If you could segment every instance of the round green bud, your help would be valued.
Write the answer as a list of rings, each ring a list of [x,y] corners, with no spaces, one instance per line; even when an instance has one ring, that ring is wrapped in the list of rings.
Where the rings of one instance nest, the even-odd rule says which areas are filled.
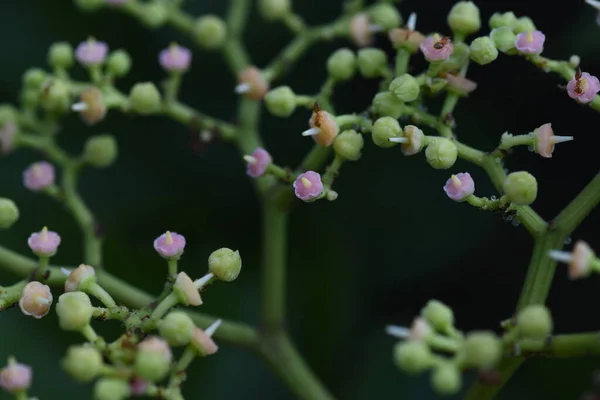
[[[354,130],[346,130],[337,136],[333,144],[334,150],[336,154],[343,158],[347,160],[354,161],[360,159],[361,155],[361,151],[364,145],[363,135],[359,133]]]
[[[275,88],[266,93],[264,99],[267,110],[273,115],[284,118],[290,116],[295,111],[296,105],[296,96],[292,89],[288,86],[281,86],[276,88]]]
[[[430,139],[429,143],[425,151],[426,159],[430,166],[436,169],[447,169],[453,166],[457,159],[458,153],[457,147],[452,140],[445,138],[435,137]]]
[[[19,209],[12,199],[4,198],[0,198],[0,229],[8,229],[19,219],[20,215]]]
[[[97,168],[104,168],[113,164],[117,157],[118,153],[118,146],[114,136],[107,134],[103,134],[90,137],[85,144],[83,156],[84,160],[89,164]]]
[[[478,331],[469,333],[464,343],[465,361],[468,365],[468,366],[481,369],[489,369],[496,365],[500,359],[502,354],[502,344],[499,338],[492,332]]]
[[[23,88],[20,93],[20,100],[25,108],[35,108],[39,102],[40,97],[40,93],[38,89],[33,89]]]
[[[473,40],[470,46],[470,58],[475,62],[480,65],[484,65],[488,64],[497,59],[499,53],[494,41],[490,37],[486,36],[482,36]]]
[[[195,325],[191,319],[185,312],[179,311],[172,311],[163,319],[158,324],[158,331],[161,337],[165,339],[170,346],[180,346],[187,345],[193,336],[194,335]]]
[[[516,36],[511,28],[507,26],[503,26],[498,28],[493,29],[490,33],[490,37],[494,42],[497,49],[504,53],[506,53],[511,50],[515,48],[515,44]]]
[[[451,328],[454,324],[454,315],[452,310],[448,306],[443,303],[435,299],[428,301],[425,307],[421,310],[421,314],[430,325],[441,332],[445,332],[449,328]]]
[[[169,9],[165,5],[160,2],[148,2],[143,4],[143,12],[139,14],[142,23],[150,28],[157,28],[165,24],[169,16]]]
[[[129,95],[129,103],[133,111],[143,115],[152,114],[160,110],[162,100],[160,92],[152,82],[136,83],[132,88]]]
[[[77,381],[84,383],[89,382],[99,376],[104,365],[102,355],[93,347],[85,345],[81,346],[71,346],[67,351],[66,356],[62,359],[61,365],[70,376]]]
[[[433,359],[429,347],[423,341],[404,341],[396,344],[394,348],[394,361],[397,367],[401,369],[405,372],[414,375],[419,374],[427,370],[432,364]]]
[[[380,77],[387,67],[387,58],[386,54],[383,50],[375,48],[363,48],[358,51],[357,61],[359,72],[366,78],[373,78]]]
[[[291,0],[259,0],[258,5],[259,13],[264,19],[272,21],[282,19],[291,12]]]
[[[93,394],[93,400],[124,400],[128,398],[131,394],[130,385],[126,381],[116,378],[102,378],[95,383]]]
[[[513,12],[509,12],[501,13],[497,12],[490,17],[489,22],[490,29],[495,29],[503,26],[507,26],[512,28],[513,24],[516,22],[517,18]]]
[[[462,378],[461,371],[453,364],[446,363],[436,367],[432,372],[431,381],[434,391],[441,395],[449,395],[456,394],[460,389],[462,385]]]
[[[43,70],[39,68],[31,68],[26,70],[22,78],[24,85],[28,88],[32,89],[36,89],[40,88],[46,79],[47,73]]]
[[[126,75],[130,71],[132,63],[131,57],[127,51],[119,49],[112,52],[109,56],[107,60],[106,65],[107,71],[116,77],[121,77]]]
[[[138,345],[134,363],[134,369],[137,375],[151,382],[156,382],[162,379],[168,374],[172,359],[172,355],[171,350],[165,341],[157,337],[151,337],[146,339]]]
[[[455,44],[452,54],[449,59],[442,63],[442,71],[448,72],[460,70],[469,60],[470,52],[471,52],[470,47],[466,44],[462,42]]]
[[[517,314],[516,328],[520,336],[524,338],[535,339],[544,339],[553,331],[553,322],[552,317],[548,309],[542,305],[530,305]]]
[[[385,148],[389,148],[394,146],[399,143],[390,142],[389,139],[401,136],[403,132],[401,127],[398,121],[391,117],[381,117],[374,122],[372,129],[372,139],[375,144],[380,147]]]
[[[68,292],[61,295],[59,298],[55,308],[58,316],[61,329],[68,331],[79,331],[88,325],[91,319],[93,312],[93,308],[90,299],[87,294],[80,292]]]
[[[242,262],[239,251],[234,251],[228,248],[221,248],[210,254],[208,261],[209,271],[214,274],[217,279],[228,282],[235,280],[239,275],[242,266]]]
[[[536,30],[536,27],[531,18],[527,17],[521,17],[513,21],[512,25],[511,25],[515,34],[518,34],[524,32],[530,32]]]
[[[368,10],[368,14],[372,23],[382,28],[386,31],[399,27],[402,23],[402,17],[395,6],[391,4],[384,3],[380,3],[373,6]]]
[[[372,111],[377,114],[381,116],[387,116],[396,119],[400,117],[404,109],[404,103],[398,99],[395,95],[388,91],[384,92],[380,92],[375,95],[372,102]]]
[[[419,94],[420,90],[420,86],[418,82],[412,75],[408,74],[404,74],[398,77],[397,77],[390,83],[389,88],[390,92],[394,94],[398,99],[404,102],[410,102],[416,100]]]
[[[74,55],[72,46],[66,42],[56,42],[50,46],[48,54],[48,62],[52,67],[59,68],[69,68],[73,65],[74,61]]]
[[[9,122],[11,123],[15,123],[17,119],[17,111],[12,105],[6,104],[0,104],[0,127]]]
[[[356,56],[354,52],[348,48],[343,48],[337,50],[331,54],[327,61],[327,69],[329,76],[338,81],[344,81],[353,77],[355,73],[357,61],[356,60]]]
[[[207,49],[217,49],[221,47],[225,41],[227,34],[227,30],[225,22],[219,17],[215,15],[206,15],[197,19],[194,24],[192,31],[192,37],[199,45]]]
[[[475,33],[481,28],[481,20],[479,8],[471,1],[460,1],[453,6],[447,18],[447,22],[452,31],[460,34],[467,35]]]
[[[60,80],[54,80],[50,82],[43,92],[41,98],[41,103],[44,108],[51,111],[62,112],[69,110],[72,101],[69,86],[64,82]]]
[[[529,205],[533,203],[537,197],[538,187],[536,177],[525,171],[519,171],[508,174],[503,184],[503,190],[509,201],[517,205]]]
[[[82,11],[89,12],[94,11],[105,5],[105,0],[75,0],[74,2],[76,6],[82,10]]]

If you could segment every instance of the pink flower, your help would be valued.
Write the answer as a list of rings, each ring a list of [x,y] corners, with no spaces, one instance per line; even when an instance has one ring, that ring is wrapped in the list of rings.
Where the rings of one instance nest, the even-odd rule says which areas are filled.
[[[452,89],[462,94],[467,94],[473,92],[477,87],[477,83],[459,75],[447,74],[445,77],[448,84],[448,88]]]
[[[31,367],[20,363],[10,362],[8,366],[0,370],[0,385],[5,391],[14,393],[28,389],[30,387],[32,378],[32,371]]]
[[[518,51],[524,54],[539,54],[543,51],[543,47],[545,40],[545,35],[541,31],[535,30],[536,31],[523,32],[517,35],[515,41],[515,46]]]
[[[247,174],[251,177],[256,178],[262,176],[265,172],[267,168],[271,163],[272,159],[269,153],[264,149],[259,147],[249,156],[245,156],[244,159],[247,163]]]
[[[159,55],[159,62],[162,68],[169,72],[181,72],[185,71],[189,68],[191,61],[191,51],[188,49],[180,46],[176,44],[172,44],[171,46],[161,51]]]
[[[547,158],[551,158],[556,144],[565,142],[573,140],[573,136],[559,136],[555,135],[552,128],[551,123],[546,123],[535,129],[533,133],[535,137],[535,142],[534,146],[535,152],[543,157]]]
[[[183,235],[168,231],[155,239],[154,244],[154,249],[164,258],[179,258],[183,252],[186,244],[186,241]]]
[[[50,257],[56,253],[57,249],[61,242],[61,237],[57,233],[52,231],[48,231],[47,227],[43,227],[43,228],[40,232],[32,233],[28,239],[27,243],[31,250],[37,255],[41,257]]]
[[[443,188],[449,198],[453,200],[461,202],[465,200],[469,196],[473,194],[475,189],[475,185],[473,180],[469,173],[459,173],[450,177],[447,181]]]
[[[39,319],[47,315],[50,310],[53,301],[53,297],[50,289],[48,286],[36,281],[32,281],[26,285],[23,289],[21,297],[19,300],[19,306],[23,314],[29,316]]]
[[[592,101],[597,93],[600,91],[600,82],[597,77],[593,76],[586,72],[581,73],[579,70],[575,76],[567,85],[567,92],[570,97],[581,103],[588,103]]]
[[[447,60],[451,55],[453,51],[453,45],[450,39],[446,37],[440,37],[437,33],[424,39],[419,46],[427,61],[431,62]]]
[[[307,171],[306,173],[300,174],[294,182],[293,185],[295,191],[295,195],[300,199],[307,202],[311,201],[318,197],[323,191],[323,184],[321,180],[321,176],[317,172],[311,171]]]
[[[0,130],[0,154],[5,155],[11,152],[14,146],[14,139],[16,134],[17,128],[15,124],[11,122],[6,122]]]
[[[34,163],[25,170],[23,174],[23,178],[24,186],[31,191],[38,192],[54,184],[55,178],[55,173],[54,166],[46,161]]]
[[[93,66],[102,64],[106,58],[108,51],[108,46],[105,42],[97,41],[93,38],[90,38],[85,42],[80,43],[76,49],[75,56],[78,62],[85,66]]]
[[[148,388],[148,383],[144,380],[140,378],[136,378],[129,382],[130,389],[133,396],[139,397],[143,396],[146,392]]]

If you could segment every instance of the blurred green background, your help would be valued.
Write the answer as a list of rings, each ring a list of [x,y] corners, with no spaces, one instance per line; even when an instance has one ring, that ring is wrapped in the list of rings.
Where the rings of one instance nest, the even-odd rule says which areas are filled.
[[[448,200],[441,189],[450,172],[434,170],[425,163],[423,154],[405,158],[398,151],[381,149],[368,142],[361,161],[346,165],[334,186],[341,196],[336,201],[297,205],[291,219],[288,289],[288,322],[293,337],[304,357],[339,399],[435,399],[426,374],[416,378],[405,376],[392,365],[391,353],[394,340],[383,333],[385,324],[408,324],[429,298],[438,298],[453,307],[460,329],[497,329],[499,321],[510,317],[520,291],[533,242],[522,228],[503,222],[500,218]],[[256,324],[259,298],[259,207],[239,156],[231,146],[216,142],[194,152],[188,129],[163,119],[124,116],[112,111],[105,121],[89,129],[75,115],[66,119],[59,141],[71,152],[78,152],[87,136],[108,131],[117,136],[121,150],[117,164],[106,170],[86,170],[79,188],[105,230],[106,269],[146,290],[159,293],[166,265],[152,250],[152,240],[167,229],[185,234],[189,242],[181,266],[193,276],[204,274],[209,253],[222,246],[240,249],[245,265],[238,281],[214,286],[204,295],[203,312]],[[534,206],[546,219],[553,216],[598,172],[599,115],[573,101],[556,86],[562,83],[557,76],[547,76],[521,59],[504,57],[485,67],[473,65],[468,72],[480,87],[456,109],[457,133],[462,141],[485,150],[493,149],[503,131],[522,134],[550,121],[556,133],[576,136],[576,141],[558,146],[554,159],[545,159],[520,148],[507,160],[509,169],[527,169],[539,178],[539,196]],[[3,0],[0,10],[0,40],[4,56],[0,68],[0,102],[16,102],[23,71],[32,66],[46,66],[46,50],[52,42],[63,40],[76,44],[92,35],[134,55],[133,73],[117,85],[124,91],[139,80],[160,81],[164,76],[157,63],[157,52],[174,40],[191,47],[191,42],[170,28],[150,31],[131,19],[109,10],[83,15],[68,1]],[[56,364],[69,344],[81,341],[80,336],[59,331],[53,313],[40,321],[24,317],[16,308],[0,314],[0,361],[12,354],[35,368],[35,385],[31,393],[43,399],[90,398],[91,387],[73,383]],[[547,36],[545,56],[563,59],[578,53],[584,71],[600,74],[600,28],[595,23],[595,12],[582,2],[561,2],[555,7],[543,1],[477,1],[485,21],[496,10],[530,16]],[[0,196],[12,197],[21,207],[22,219],[10,230],[0,232],[0,243],[27,255],[27,235],[47,225],[61,234],[64,242],[53,262],[74,265],[81,261],[79,230],[62,207],[22,188],[20,171],[41,156],[24,150],[0,160]],[[291,395],[260,360],[235,347],[223,346],[217,355],[194,363],[184,391],[188,398],[265,399],[292,399]],[[600,358],[568,360],[529,360],[498,398],[502,399],[576,399],[589,387]],[[204,112],[229,120],[234,117],[234,83],[218,54],[196,50],[191,73],[187,75],[181,98]],[[558,271],[549,301],[559,333],[600,329],[596,304],[600,278],[569,283],[563,266]],[[302,109],[286,120],[263,116],[261,133],[277,164],[296,165],[313,143],[300,135],[310,114]],[[292,37],[281,25],[262,21],[254,11],[244,39],[256,64],[263,67]],[[300,93],[316,92],[324,78],[324,62],[333,49],[349,44],[342,40],[313,47],[283,81]],[[419,13],[418,27],[425,32],[437,29],[446,32],[445,17],[453,2],[448,0],[407,0],[397,5],[405,17],[413,10]],[[335,103],[340,113],[364,110],[376,90],[377,82],[359,79],[336,90]],[[294,6],[310,25],[328,22],[341,11],[341,0],[328,0],[318,4],[296,0]],[[197,15],[209,12],[224,15],[228,0],[188,0],[184,8]],[[595,212],[575,233],[572,241],[583,238],[600,251],[597,229],[600,220]],[[481,196],[495,194],[484,173],[460,161],[451,172],[471,171]],[[119,334],[118,326],[109,322],[96,325],[107,338]],[[15,278],[0,270],[1,284],[8,284]],[[79,69],[74,76],[86,77]]]

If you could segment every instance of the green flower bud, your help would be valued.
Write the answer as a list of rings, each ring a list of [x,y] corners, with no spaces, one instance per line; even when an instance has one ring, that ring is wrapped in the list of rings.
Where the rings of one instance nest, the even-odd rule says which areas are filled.
[[[387,67],[387,57],[385,51],[375,48],[363,48],[358,51],[357,61],[359,72],[366,78],[373,78],[380,77]]]
[[[169,14],[169,9],[163,4],[159,2],[147,2],[149,3],[144,3],[144,7],[143,11],[140,15],[141,22],[150,28],[157,28],[165,24],[168,18]]]
[[[453,6],[447,18],[447,22],[452,31],[464,35],[469,35],[477,32],[481,27],[481,21],[479,8],[471,1],[460,1]]]
[[[377,93],[374,97],[372,103],[372,111],[377,114],[381,116],[387,116],[396,119],[400,117],[404,109],[404,103],[398,99],[398,98],[389,91]]]
[[[225,41],[227,34],[227,28],[225,22],[219,17],[215,15],[206,15],[197,19],[194,24],[192,31],[192,37],[199,45],[207,49],[217,49],[221,47]]]
[[[442,63],[442,67],[441,71],[448,72],[459,71],[469,60],[470,53],[471,51],[468,45],[462,42],[454,44],[454,49],[450,58]]]
[[[260,0],[258,4],[259,12],[262,17],[267,20],[273,21],[278,20],[283,18],[291,12],[291,0]]]
[[[80,8],[82,11],[89,12],[96,10],[105,5],[105,0],[75,0],[74,2],[76,6]]]
[[[101,135],[93,136],[87,140],[84,148],[83,159],[89,164],[97,168],[104,168],[113,164],[117,157],[118,153],[118,146],[115,137],[106,133]]]
[[[341,48],[331,54],[327,61],[327,69],[329,76],[338,81],[344,81],[353,77],[356,70],[356,57],[353,51],[347,48]]]
[[[134,367],[136,373],[141,377],[149,381],[154,382],[158,381],[164,378],[169,371],[172,358],[172,353],[167,343],[160,338],[151,336],[143,341],[138,345],[138,350],[135,358]]]
[[[336,154],[343,158],[347,160],[354,161],[360,159],[361,155],[361,151],[364,145],[363,135],[359,133],[354,130],[346,130],[337,136],[333,144],[334,150]]]
[[[12,105],[6,104],[1,104],[0,107],[0,127],[5,124],[8,123],[15,123],[17,119],[17,111]]]
[[[499,338],[494,333],[482,331],[478,332],[476,331],[470,333],[466,338],[464,343],[465,361],[468,366],[481,369],[489,369],[496,365],[500,359],[502,354],[502,344]]]
[[[68,292],[61,295],[55,308],[58,316],[61,329],[68,331],[79,331],[88,325],[91,319],[93,312],[93,308],[90,299],[87,294],[80,292]]]
[[[165,339],[170,346],[180,346],[187,345],[190,341],[194,334],[195,326],[194,322],[191,319],[185,312],[179,311],[172,311],[165,318],[158,323],[158,331],[161,337]]]
[[[23,88],[19,96],[20,100],[24,107],[29,108],[34,108],[39,104],[40,94],[39,89],[33,89]]]
[[[380,147],[385,148],[389,148],[397,145],[397,143],[391,142],[388,139],[402,136],[402,129],[398,121],[391,117],[382,117],[376,120],[372,128],[372,139],[375,144]]]
[[[39,68],[31,68],[26,70],[23,76],[23,82],[26,87],[30,89],[39,89],[42,85],[46,79],[47,73],[43,70]]]
[[[510,173],[506,178],[503,185],[503,190],[509,201],[517,205],[529,205],[533,203],[537,197],[538,187],[536,177],[525,171],[516,172]]]
[[[460,389],[462,385],[462,378],[461,371],[453,364],[446,363],[436,367],[432,372],[431,381],[433,388],[439,395],[449,395],[456,394]]]
[[[530,32],[536,30],[536,27],[531,18],[527,17],[521,17],[517,19],[511,24],[511,25],[515,34],[518,34],[524,32]]]
[[[266,108],[273,115],[284,118],[290,116],[295,111],[296,105],[296,96],[292,89],[288,86],[281,86],[267,92],[264,98]]]
[[[471,51],[470,56],[472,60],[481,65],[486,65],[497,59],[498,55],[499,54],[494,42],[491,38],[487,36],[483,36],[473,40],[470,46]]]
[[[453,166],[457,159],[458,153],[457,147],[450,139],[438,137],[431,138],[425,152],[427,161],[434,169],[447,169]]]
[[[102,355],[93,347],[85,345],[78,346],[70,346],[66,354],[61,363],[66,372],[75,380],[82,383],[89,382],[99,376],[104,365]]]
[[[160,92],[152,82],[136,83],[132,88],[129,95],[129,103],[133,111],[143,115],[152,114],[160,110],[162,100]]]
[[[228,248],[222,248],[212,252],[208,259],[209,271],[214,274],[217,279],[228,282],[235,280],[239,275],[242,265],[242,261],[238,251],[234,251]]]
[[[503,26],[507,26],[512,28],[517,19],[514,13],[512,12],[499,13],[497,12],[490,17],[489,22],[490,29],[495,29]]]
[[[0,229],[8,229],[19,219],[20,215],[19,209],[12,199],[4,198],[0,198]]]
[[[523,309],[517,316],[516,328],[520,336],[524,338],[535,339],[544,339],[553,331],[553,322],[552,317],[548,309],[542,305],[530,305]]]
[[[416,100],[419,94],[420,90],[420,86],[418,82],[414,77],[409,74],[404,74],[392,80],[389,86],[389,90],[400,100],[404,102],[410,102]]]
[[[380,3],[373,6],[368,10],[368,14],[372,23],[382,28],[386,31],[399,27],[402,23],[402,17],[395,6],[391,4],[384,3]]]
[[[490,32],[490,37],[494,42],[497,49],[504,53],[506,53],[515,48],[515,44],[516,36],[511,28],[507,26],[501,26],[503,27],[496,28]]]
[[[131,68],[132,63],[130,54],[123,49],[118,49],[110,54],[107,60],[106,65],[107,71],[111,74],[116,77],[121,77],[127,75]]]
[[[394,348],[394,361],[397,367],[409,374],[416,375],[425,371],[432,366],[433,358],[429,348],[423,341],[404,341],[396,344]]]
[[[451,328],[454,324],[454,315],[452,310],[448,306],[441,302],[437,300],[430,300],[426,305],[421,311],[421,314],[430,325],[439,331],[444,332],[449,328]]]
[[[102,378],[95,383],[93,395],[94,400],[124,400],[128,398],[131,394],[130,385],[126,381],[116,378]]]
[[[57,68],[62,68],[66,69],[71,67],[74,62],[74,55],[72,46],[66,42],[56,42],[50,46],[48,54],[48,62],[52,67]]]
[[[64,82],[60,80],[53,80],[48,83],[47,87],[42,90],[41,103],[44,108],[50,111],[61,112],[65,112],[69,110],[72,102],[69,86]]]

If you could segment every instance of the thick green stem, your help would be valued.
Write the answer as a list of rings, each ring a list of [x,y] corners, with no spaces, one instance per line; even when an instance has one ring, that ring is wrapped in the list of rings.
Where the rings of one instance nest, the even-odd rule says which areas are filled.
[[[571,203],[553,220],[553,229],[569,234],[575,230],[583,220],[596,206],[600,201],[600,173],[597,173],[596,175]]]

